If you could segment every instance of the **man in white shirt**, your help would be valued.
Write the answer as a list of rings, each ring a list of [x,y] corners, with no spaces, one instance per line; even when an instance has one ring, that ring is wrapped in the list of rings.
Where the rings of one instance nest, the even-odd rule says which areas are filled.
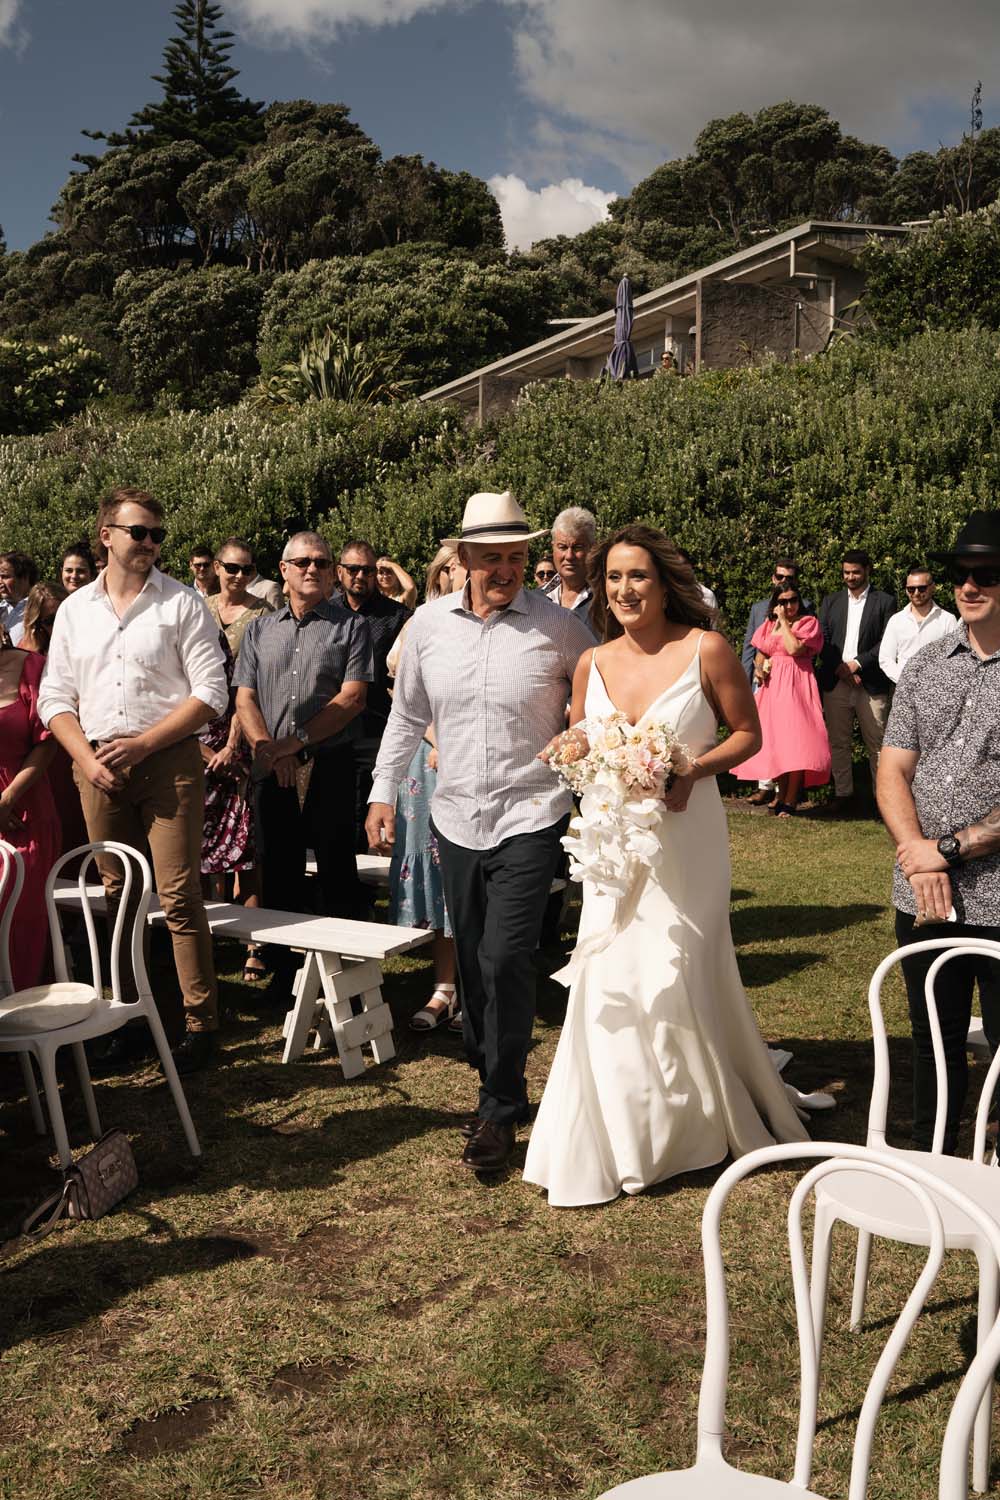
[[[23,618],[29,592],[37,580],[37,568],[33,560],[24,553],[13,551],[0,554],[0,606],[4,610],[0,622],[7,632],[12,644],[19,647],[24,633]]]
[[[376,764],[366,829],[371,847],[389,853],[394,840],[396,792],[429,722],[434,724],[440,758],[431,810],[446,902],[456,941],[466,1055],[480,1076],[479,1110],[462,1128],[468,1139],[462,1164],[481,1172],[501,1169],[511,1154],[517,1125],[529,1118],[524,1073],[534,1020],[536,975],[533,958],[571,804],[570,795],[537,755],[565,725],[565,710],[577,661],[594,639],[574,610],[556,607],[541,591],[522,587],[530,540],[544,533],[532,531],[512,494],[472,495],[465,509],[461,538],[450,539],[470,577],[464,590],[424,605],[413,616],[399,665],[392,708]]]
[[[171,935],[176,969],[184,1000],[188,1035],[175,1054],[179,1070],[190,1071],[209,1062],[217,1051],[217,996],[211,940],[201,892],[200,865],[204,803],[204,771],[197,731],[227,708],[229,697],[217,625],[189,588],[161,573],[155,565],[164,535],[162,505],[142,489],[118,488],[101,503],[97,530],[109,561],[96,581],[68,596],[56,616],[47,667],[39,697],[39,714],[72,758],[90,839],[117,841],[151,853],[157,889]],[[124,881],[120,864],[108,859],[101,867],[110,911],[115,909]]]
[[[879,667],[893,683],[898,683],[904,665],[918,651],[931,642],[941,638],[958,627],[954,616],[940,607],[934,600],[935,584],[930,569],[917,563],[908,570],[904,584],[909,603],[889,619],[879,651]]]

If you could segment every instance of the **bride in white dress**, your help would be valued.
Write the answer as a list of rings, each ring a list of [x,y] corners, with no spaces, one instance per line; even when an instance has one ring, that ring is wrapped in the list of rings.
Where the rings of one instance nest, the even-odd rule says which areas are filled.
[[[523,1179],[547,1188],[550,1206],[598,1204],[774,1142],[808,1139],[762,1040],[740,979],[729,923],[730,865],[727,824],[715,777],[755,752],[761,738],[746,674],[723,636],[703,629],[706,608],[690,568],[662,532],[631,525],[603,542],[591,560],[596,626],[610,639],[581,658],[573,683],[572,725],[622,711],[634,725],[652,717],[668,723],[694,758],[688,775],[678,776],[664,797],[669,815],[658,855],[627,925],[615,931],[616,901],[584,882],[578,948],[600,949],[553,976],[570,987],[566,1018],[528,1147]],[[726,741],[716,744],[719,723],[731,730]]]

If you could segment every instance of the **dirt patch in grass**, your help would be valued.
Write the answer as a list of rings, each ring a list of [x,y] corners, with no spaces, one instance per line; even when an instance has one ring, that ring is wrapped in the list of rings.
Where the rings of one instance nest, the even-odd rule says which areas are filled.
[[[180,1411],[167,1412],[135,1423],[124,1436],[119,1445],[121,1451],[131,1457],[142,1459],[183,1452],[192,1446],[224,1418],[232,1406],[231,1398],[222,1397],[197,1401]]]
[[[425,1307],[443,1302],[454,1288],[467,1278],[462,1275],[454,1275],[445,1279],[430,1291],[422,1295],[404,1299],[389,1305],[388,1311],[391,1317],[401,1320],[409,1320],[416,1317]]]
[[[322,1360],[310,1363],[290,1363],[276,1370],[266,1387],[267,1394],[276,1400],[295,1401],[305,1397],[319,1395],[340,1382],[353,1366],[354,1361],[350,1359]]]

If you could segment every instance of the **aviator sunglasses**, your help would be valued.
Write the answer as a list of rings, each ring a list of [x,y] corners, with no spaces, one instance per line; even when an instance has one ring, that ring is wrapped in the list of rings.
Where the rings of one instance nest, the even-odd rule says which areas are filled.
[[[319,571],[324,571],[332,567],[332,559],[325,557],[308,556],[310,557],[289,558],[284,561],[304,572],[311,564]]]
[[[922,585],[905,585],[905,591],[909,594],[920,594],[928,592],[932,585],[930,584]]]
[[[127,525],[119,523],[106,523],[110,529],[120,529],[129,533],[130,537],[137,542],[145,541],[147,537],[155,544],[159,545],[165,540],[167,533],[165,528],[156,526],[150,527],[140,524]]]
[[[969,566],[956,561],[948,564],[947,573],[949,580],[957,587],[963,586],[970,577],[977,587],[986,589],[1000,587],[1000,565]]]

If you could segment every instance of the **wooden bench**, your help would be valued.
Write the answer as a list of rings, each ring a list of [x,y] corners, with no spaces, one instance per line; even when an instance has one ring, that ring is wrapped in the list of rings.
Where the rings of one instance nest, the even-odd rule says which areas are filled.
[[[334,1041],[346,1077],[355,1077],[364,1070],[363,1045],[370,1044],[376,1062],[384,1062],[395,1055],[391,1013],[382,996],[382,964],[386,958],[428,943],[434,934],[422,929],[393,927],[376,923],[250,908],[233,903],[206,901],[205,908],[212,934],[241,941],[275,944],[304,952],[305,958],[293,984],[294,1004],[285,1017],[283,1063],[294,1061],[303,1054],[311,1032],[316,1032],[315,1047]],[[55,900],[58,906],[79,910],[82,904],[76,881],[62,880],[56,882]],[[157,897],[153,895],[148,918],[149,926],[165,926],[165,917]],[[94,911],[104,910],[104,888],[95,882],[87,887]],[[352,1000],[360,1004],[360,1013],[355,1015]]]

